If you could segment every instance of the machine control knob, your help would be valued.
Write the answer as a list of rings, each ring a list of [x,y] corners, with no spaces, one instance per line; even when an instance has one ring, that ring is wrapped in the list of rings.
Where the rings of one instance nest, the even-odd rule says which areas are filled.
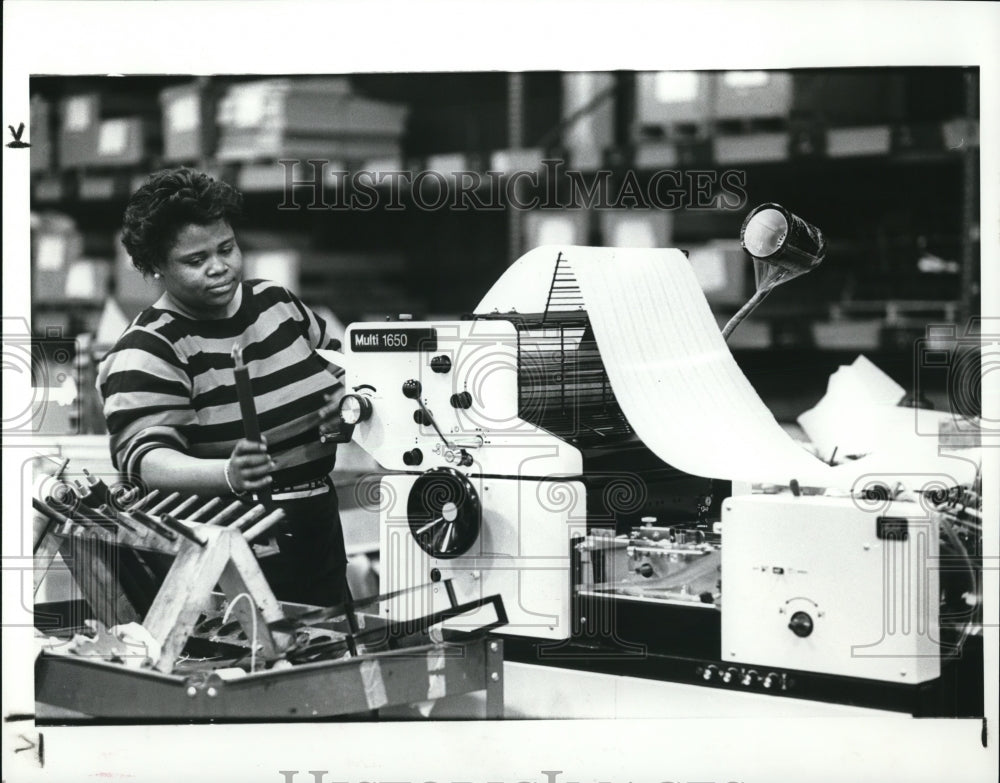
[[[722,675],[722,681],[727,684],[733,681],[733,680],[739,673],[738,669],[734,667],[729,667]]]
[[[714,665],[710,665],[701,670],[701,676],[703,680],[707,681],[711,681],[718,673],[718,668]]]
[[[406,381],[405,381],[402,387],[402,392],[404,396],[410,399],[416,399],[420,397],[422,390],[421,383],[415,379],[411,379]]]
[[[423,460],[423,456],[422,451],[418,448],[414,448],[403,453],[403,463],[408,466],[416,466],[421,464]]]
[[[347,394],[341,400],[339,404],[339,409],[342,420],[347,424],[352,426],[367,420],[371,417],[373,409],[371,401],[366,397],[355,394]]]
[[[432,358],[430,362],[430,366],[433,372],[444,374],[448,373],[452,367],[452,363],[450,357],[442,354]]]
[[[791,631],[799,637],[804,638],[809,636],[813,631],[814,626],[812,618],[808,613],[801,611],[797,611],[791,616],[788,626]]]
[[[751,669],[745,673],[741,681],[742,685],[746,687],[750,687],[757,684],[761,679],[757,672]]]
[[[472,403],[472,395],[467,390],[462,392],[451,395],[450,402],[453,408],[462,409],[467,409],[471,407]]]
[[[653,566],[649,563],[644,563],[636,569],[636,573],[646,578],[650,577],[654,575],[654,570]]]
[[[468,467],[472,465],[474,460],[472,456],[467,450],[461,449],[459,453],[458,464],[462,467]]]
[[[429,413],[421,409],[414,410],[413,416],[414,422],[422,426],[429,426],[433,423]]]
[[[762,687],[769,690],[774,688],[777,683],[779,682],[779,678],[777,674],[773,672],[767,674],[762,683]]]

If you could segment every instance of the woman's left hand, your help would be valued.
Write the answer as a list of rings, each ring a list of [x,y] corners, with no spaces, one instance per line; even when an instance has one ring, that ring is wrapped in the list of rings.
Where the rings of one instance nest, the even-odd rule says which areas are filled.
[[[332,435],[339,430],[339,425],[334,423],[340,421],[339,400],[334,394],[328,394],[324,396],[327,404],[320,408],[318,412],[320,421],[318,426],[318,430],[321,438],[325,440],[325,436]]]

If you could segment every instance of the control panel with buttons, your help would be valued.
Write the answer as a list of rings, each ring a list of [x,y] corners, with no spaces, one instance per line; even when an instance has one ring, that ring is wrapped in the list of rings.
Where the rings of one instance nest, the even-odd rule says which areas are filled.
[[[397,322],[352,323],[345,334],[343,357],[330,359],[344,367],[347,390],[343,414],[353,427],[351,437],[386,470],[412,471],[448,467],[475,473],[498,475],[575,475],[583,470],[577,447],[519,418],[519,378],[517,332],[512,322],[501,320],[419,322],[408,320]]]

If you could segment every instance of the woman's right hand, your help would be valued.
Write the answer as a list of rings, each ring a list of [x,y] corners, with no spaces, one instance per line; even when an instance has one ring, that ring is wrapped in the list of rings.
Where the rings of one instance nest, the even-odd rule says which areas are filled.
[[[262,437],[261,443],[244,439],[237,442],[227,463],[228,476],[233,489],[239,494],[268,488],[272,481],[270,474],[277,466],[267,451],[266,440]]]

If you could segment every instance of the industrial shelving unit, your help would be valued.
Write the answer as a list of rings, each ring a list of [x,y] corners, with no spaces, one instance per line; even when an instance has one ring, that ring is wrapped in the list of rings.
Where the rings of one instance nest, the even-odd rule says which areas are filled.
[[[863,349],[889,363],[932,322],[964,323],[978,311],[978,75],[974,69],[892,69],[901,90],[896,115],[884,121],[863,119],[861,147],[851,152],[856,141],[829,112],[817,111],[815,98],[782,117],[754,110],[745,118],[685,120],[651,127],[638,111],[641,75],[630,72],[607,74],[582,108],[570,112],[566,74],[358,74],[347,77],[354,91],[371,99],[407,106],[408,118],[398,165],[411,172],[455,165],[484,175],[498,164],[498,151],[526,169],[546,158],[580,161],[571,137],[580,123],[599,122],[596,165],[580,166],[585,184],[598,166],[610,172],[612,187],[630,172],[643,187],[658,170],[670,169],[682,177],[734,169],[745,173],[746,209],[683,209],[673,211],[669,244],[686,249],[720,237],[736,240],[744,211],[762,201],[784,202],[819,225],[829,237],[829,254],[822,272],[774,294],[743,329],[756,329],[759,337],[732,343],[737,356],[753,355],[755,368],[765,346],[799,362],[805,357],[824,381],[829,364]],[[315,257],[301,268],[302,297],[313,305],[327,305],[344,321],[411,311],[415,316],[466,313],[532,239],[526,232],[527,213],[503,201],[491,210],[418,209],[405,189],[400,192],[402,209],[387,208],[384,201],[367,210],[310,209],[306,192],[295,209],[276,209],[285,198],[281,168],[262,178],[260,161],[235,162],[216,159],[208,132],[202,152],[186,160],[243,185],[249,225],[266,246],[291,245]],[[164,162],[154,133],[153,144],[139,162],[112,168],[58,168],[58,149],[33,177],[32,208],[69,214],[82,230],[85,256],[110,259],[118,253],[114,237],[127,196],[148,172]],[[126,77],[113,82],[121,102],[142,108],[151,122],[160,121],[162,91],[188,89],[203,97],[202,114],[209,119],[226,88],[255,77]],[[53,315],[60,329],[92,329],[104,300],[35,299],[40,325]],[[46,121],[55,128],[57,101],[71,94],[112,88],[107,79],[38,78],[31,92],[49,104]],[[578,244],[607,243],[595,208],[579,220]],[[347,160],[351,170],[392,161]],[[857,85],[866,72],[851,68],[845,77]],[[715,303],[721,320],[737,305]],[[917,268],[922,256],[928,258],[928,272]]]

